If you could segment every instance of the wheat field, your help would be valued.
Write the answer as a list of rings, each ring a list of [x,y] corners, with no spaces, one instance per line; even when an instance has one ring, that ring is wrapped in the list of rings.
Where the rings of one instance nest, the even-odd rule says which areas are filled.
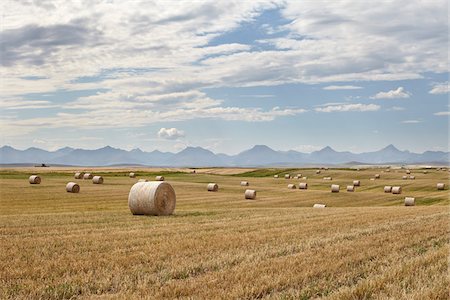
[[[387,173],[377,169],[354,170],[346,169],[323,170],[318,176],[313,169],[200,169],[193,175],[189,169],[148,169],[94,168],[86,170],[104,177],[104,185],[94,185],[91,180],[74,180],[74,168],[13,168],[0,170],[0,299],[266,299],[449,299],[449,275],[449,172],[430,170],[427,175],[418,169],[411,170],[416,180],[402,180],[405,171],[400,169]],[[141,178],[153,179],[157,175],[163,175],[176,191],[177,205],[174,215],[165,217],[133,216],[128,209],[127,198],[131,186]],[[308,190],[287,189],[288,182],[297,184],[305,180],[283,179],[285,173],[307,175]],[[244,188],[238,183],[249,180],[249,188],[257,190],[257,200],[244,200]],[[383,193],[383,185],[400,185],[403,189],[401,196]],[[80,194],[66,193],[65,184],[71,180],[80,184]],[[42,178],[41,185],[30,185],[27,177],[37,170]],[[344,190],[356,179],[361,180],[361,185],[352,194]],[[416,197],[416,207],[404,207],[404,196]],[[219,185],[219,192],[206,192],[206,184],[213,181]],[[330,184],[340,184],[340,193],[330,193]],[[446,182],[446,191],[437,191],[437,182]],[[312,209],[314,203],[327,204],[326,209]],[[381,174],[381,179],[369,180],[376,172]],[[131,170],[137,173],[137,178],[126,177]],[[323,180],[323,176],[332,176],[332,181]],[[274,179],[273,174],[279,174],[280,178]]]

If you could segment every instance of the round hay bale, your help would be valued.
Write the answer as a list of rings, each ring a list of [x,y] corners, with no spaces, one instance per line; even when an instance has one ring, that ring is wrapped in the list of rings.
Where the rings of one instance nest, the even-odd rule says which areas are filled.
[[[349,192],[354,192],[355,190],[355,189],[354,185],[348,185],[346,189],[348,193]]]
[[[323,177],[323,180],[332,180],[332,177]]]
[[[315,204],[314,203],[313,208],[324,208],[327,206],[324,204]]]
[[[296,189],[296,185],[294,184],[288,184],[288,189]]]
[[[247,181],[241,181],[240,184],[242,186],[249,186],[249,182]]]
[[[423,174],[428,174],[428,171],[425,170],[424,169]]]
[[[77,183],[73,182],[68,182],[70,183],[67,183],[66,187],[66,191],[72,193],[79,193],[80,189],[80,187]]]
[[[93,178],[93,175],[90,173],[86,173],[83,175],[83,179],[86,180],[88,180]]]
[[[293,179],[299,179],[298,176],[294,176]]]
[[[374,178],[376,179],[380,179],[380,174],[375,174]]]
[[[219,188],[219,186],[215,183],[209,183],[207,186],[207,191],[213,192],[217,192]]]
[[[276,178],[279,178],[279,175],[275,175],[272,177]]]
[[[410,170],[406,170],[406,174],[411,174],[411,171]]]
[[[83,172],[76,172],[74,176],[75,179],[83,179],[83,177],[85,173]]]
[[[290,177],[291,179],[290,174],[285,174],[284,177],[286,179],[290,179]]]
[[[331,185],[331,192],[334,193],[338,193],[340,189],[340,186],[335,184]]]
[[[376,179],[374,178],[370,178],[370,181],[374,181]]]
[[[415,198],[413,197],[405,197],[405,198],[404,202],[405,206],[415,206]]]
[[[408,178],[408,176],[402,176],[403,181],[404,180],[407,180]]]
[[[308,184],[306,182],[302,182],[300,183],[299,184],[299,189],[307,189],[308,188]]]
[[[166,182],[156,181],[149,182],[139,182],[134,184],[129,192],[128,201],[128,205],[130,210],[133,215],[171,215],[175,209],[176,203],[176,195],[174,190],[170,184]]]
[[[386,169],[385,172],[390,172],[390,169]]]
[[[322,172],[320,170],[316,170],[316,174],[320,174]]]
[[[302,177],[302,174],[297,174],[297,177],[300,178]]]
[[[353,182],[353,186],[360,186],[360,180],[354,180]]]
[[[399,186],[395,186],[391,188],[393,189],[391,190],[393,194],[401,194],[402,192],[402,188]]]
[[[134,172],[130,172],[129,175],[130,178],[135,178],[136,176]]]
[[[410,181],[411,180],[415,180],[415,176],[411,176],[413,175],[409,176]]]
[[[103,184],[103,180],[104,181],[102,176],[94,176],[92,179],[93,183],[96,184]]]
[[[41,179],[40,176],[36,175],[31,175],[29,178],[29,183],[32,184],[39,184],[41,183]]]
[[[437,190],[445,190],[445,183],[437,183]]]
[[[256,191],[254,190],[247,189],[244,194],[246,200],[247,199],[255,199],[256,197]]]
[[[307,180],[307,177],[305,176],[302,177],[303,180]]]
[[[391,193],[392,191],[392,186],[385,186],[384,188],[384,192],[387,193]]]
[[[147,182],[150,180],[146,179],[139,179],[138,182]]]
[[[157,181],[164,181],[164,179],[165,181],[164,176],[156,176],[155,179]]]

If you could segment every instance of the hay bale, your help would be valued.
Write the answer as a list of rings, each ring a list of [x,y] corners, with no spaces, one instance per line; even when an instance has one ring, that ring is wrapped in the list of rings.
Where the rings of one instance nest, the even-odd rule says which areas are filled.
[[[385,172],[390,172],[390,169],[386,169]]]
[[[405,198],[404,202],[405,206],[415,206],[415,198],[413,197],[405,197]]]
[[[424,169],[423,174],[428,174],[428,171],[425,170]]]
[[[348,193],[349,192],[354,192],[355,190],[355,189],[354,185],[348,185],[346,189]]]
[[[296,189],[296,185],[294,184],[288,184],[288,189]]]
[[[411,171],[410,170],[406,170],[406,174],[411,174]]]
[[[67,183],[66,187],[66,191],[72,193],[79,193],[80,189],[80,187],[77,183],[73,182],[68,182],[70,183]]]
[[[322,172],[320,170],[316,170],[316,174],[320,174]]]
[[[331,181],[332,179],[332,177],[323,177],[323,180],[327,180]]]
[[[437,190],[445,190],[445,183],[437,183]]]
[[[175,209],[176,199],[175,191],[169,183],[158,181],[153,181],[149,182],[139,182],[134,184],[129,192],[128,201],[128,205],[130,210],[133,215],[171,215]]]
[[[276,178],[279,178],[279,175],[275,175],[272,177]]]
[[[31,175],[29,178],[29,183],[32,184],[39,184],[41,183],[41,179],[40,176],[36,175]]]
[[[284,177],[286,179],[290,179],[290,177],[291,179],[290,174],[285,174]]]
[[[306,182],[302,182],[300,183],[299,184],[299,189],[307,189],[308,188],[308,184]]]
[[[83,177],[85,173],[83,172],[76,172],[74,176],[75,179],[83,179]]]
[[[408,178],[408,176],[402,176],[403,181],[404,180],[407,180]]]
[[[303,180],[307,180],[307,177],[305,176],[302,177]]]
[[[240,184],[242,186],[249,186],[249,182],[247,181],[241,181]]]
[[[83,179],[85,180],[89,180],[93,178],[93,175],[90,173],[86,173],[83,175]]]
[[[94,176],[92,179],[93,183],[96,184],[103,184],[103,180],[104,181],[102,176]]]
[[[297,177],[300,178],[302,177],[302,174],[297,174]]]
[[[334,193],[338,193],[340,189],[340,186],[335,184],[331,185],[331,192]]]
[[[376,179],[380,179],[380,174],[375,174],[374,178]]]
[[[256,197],[256,191],[254,190],[247,189],[244,194],[246,200],[247,199],[255,199]]]
[[[207,186],[207,191],[213,192],[217,192],[219,188],[217,184],[215,183],[209,183]]]
[[[164,176],[156,176],[155,179],[157,181],[164,181],[164,179],[165,181]]]
[[[415,176],[409,176],[410,181],[411,180],[415,180]]]
[[[384,192],[387,193],[391,193],[392,191],[392,186],[385,186],[384,188]]]
[[[370,178],[370,181],[374,181],[376,179],[374,178]]]
[[[149,182],[149,180],[147,179],[139,179],[138,182]]]
[[[299,179],[299,177],[298,176],[294,176],[293,179]]]
[[[130,172],[129,175],[130,178],[135,178],[136,176],[134,172]]]
[[[315,204],[314,203],[313,208],[324,208],[327,206],[324,204]]]
[[[401,194],[402,192],[402,188],[399,186],[393,186],[391,192],[392,190],[392,194]]]
[[[353,186],[360,186],[360,180],[354,180],[353,182]]]

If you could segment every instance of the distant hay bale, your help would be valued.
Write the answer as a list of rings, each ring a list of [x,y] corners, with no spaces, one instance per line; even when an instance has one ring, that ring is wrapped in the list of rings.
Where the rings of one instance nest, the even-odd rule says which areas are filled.
[[[275,175],[272,177],[276,178],[279,178],[279,175]]]
[[[219,186],[215,183],[209,183],[207,186],[207,191],[213,192],[217,192],[219,188]]]
[[[415,180],[415,176],[409,176],[409,179],[414,180]]]
[[[242,186],[249,186],[249,182],[247,181],[241,181],[240,184]]]
[[[428,171],[425,170],[424,169],[423,174],[428,174]]]
[[[294,176],[293,179],[299,179],[298,176]]]
[[[354,192],[355,191],[355,187],[352,185],[348,185],[346,189],[348,193],[349,192]]]
[[[405,197],[405,198],[404,202],[405,206],[415,206],[415,198],[413,197]]]
[[[164,179],[165,181],[164,176],[156,176],[155,179],[157,181],[164,181]]]
[[[326,170],[329,170],[329,168],[327,167],[323,168]]]
[[[392,194],[401,194],[402,192],[402,188],[399,186],[393,186],[391,192],[392,190]]]
[[[380,174],[375,174],[374,178],[376,179],[380,179]]]
[[[76,172],[74,176],[75,179],[83,179],[83,177],[85,173],[83,172]]]
[[[83,175],[83,179],[86,180],[88,180],[93,178],[93,175],[90,173],[86,173]]]
[[[133,215],[156,215],[158,216],[171,215],[175,209],[176,203],[176,195],[174,190],[170,184],[166,182],[156,181],[149,182],[138,182],[134,184],[130,190],[128,198],[128,205],[130,210]]]
[[[92,179],[93,183],[96,184],[103,184],[103,180],[104,181],[102,176],[94,176]]]
[[[290,179],[290,174],[285,174],[284,177],[286,179]]]
[[[331,192],[334,193],[338,193],[340,189],[340,186],[335,184],[331,185]]]
[[[323,180],[332,180],[332,177],[323,177]]]
[[[391,193],[392,191],[392,186],[385,186],[384,188],[384,192],[387,193]]]
[[[299,184],[299,189],[307,189],[308,188],[308,184],[306,182],[302,182],[300,183]]]
[[[385,172],[390,172],[390,169],[386,169]]]
[[[404,180],[407,180],[408,178],[408,176],[402,176],[403,181]]]
[[[29,183],[32,184],[39,184],[41,183],[41,179],[40,176],[36,175],[31,175],[29,178]]]
[[[410,170],[406,170],[406,174],[411,174],[411,171]]]
[[[326,208],[326,205],[324,204],[315,204],[314,203],[313,208]]]
[[[354,180],[353,183],[354,186],[360,186],[360,180]]]
[[[296,189],[296,185],[294,184],[288,184],[288,189]]]
[[[247,189],[244,194],[246,200],[247,199],[255,199],[256,197],[256,190],[253,190]]]
[[[136,176],[134,172],[130,172],[129,175],[130,178],[135,178]]]
[[[370,178],[370,181],[374,181],[376,179],[374,178]]]
[[[302,174],[297,174],[297,177],[300,178],[302,177]]]
[[[146,179],[139,179],[138,182],[147,182],[150,180]]]
[[[437,183],[437,190],[445,190],[445,183]]]
[[[320,174],[322,172],[320,170],[316,170],[316,174]]]
[[[305,180],[308,178],[305,176],[303,176],[302,179]]]
[[[68,182],[70,183],[67,183],[66,187],[66,191],[72,193],[79,193],[80,189],[80,187],[77,183],[73,182]]]

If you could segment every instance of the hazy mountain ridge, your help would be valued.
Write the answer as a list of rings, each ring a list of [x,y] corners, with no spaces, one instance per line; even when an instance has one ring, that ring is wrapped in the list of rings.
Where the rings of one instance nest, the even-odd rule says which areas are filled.
[[[391,145],[377,151],[354,154],[348,151],[338,152],[328,146],[318,151],[310,153],[304,153],[292,150],[288,151],[276,151],[265,145],[255,145],[255,146],[236,155],[216,154],[206,149],[199,147],[188,147],[177,153],[154,151],[148,153],[137,148],[129,151],[115,148],[108,146],[94,150],[76,149],[67,147],[54,151],[48,151],[34,147],[23,150],[18,150],[8,146],[0,147],[0,164],[19,164],[28,163],[39,164],[43,163],[88,166],[103,166],[125,164],[135,164],[153,166],[171,166],[176,167],[187,166],[191,167],[214,166],[277,166],[309,164],[342,164],[350,162],[357,162],[371,164],[394,163],[438,163],[449,164],[450,153],[439,151],[426,151],[422,153],[413,153],[409,151],[402,151]]]

